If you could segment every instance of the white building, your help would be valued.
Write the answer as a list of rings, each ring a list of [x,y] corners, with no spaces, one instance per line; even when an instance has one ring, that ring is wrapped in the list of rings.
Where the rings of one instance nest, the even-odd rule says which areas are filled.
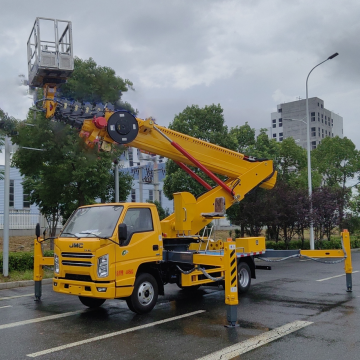
[[[306,149],[307,148],[306,99],[285,103],[277,105],[277,112],[271,113],[271,125],[269,137],[280,141],[288,137],[293,137],[298,144]],[[339,115],[325,108],[324,101],[319,98],[315,97],[309,99],[310,139],[311,145],[311,149],[315,149],[324,137],[334,137],[336,136],[343,137],[343,118]]]
[[[132,190],[126,201],[131,202],[147,202],[145,200],[158,201],[164,209],[168,209],[171,214],[173,211],[173,200],[168,200],[163,193],[163,182],[165,175],[165,163],[167,159],[161,156],[142,152],[138,149],[129,147],[122,155],[120,158],[120,165],[123,167],[119,170],[130,175],[134,178]]]

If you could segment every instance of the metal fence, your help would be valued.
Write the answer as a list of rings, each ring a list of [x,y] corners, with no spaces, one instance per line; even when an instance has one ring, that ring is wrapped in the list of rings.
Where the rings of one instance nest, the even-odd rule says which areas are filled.
[[[28,211],[24,210],[17,210],[13,211],[10,211],[9,216],[9,228],[10,230],[17,229],[34,229],[37,223],[41,222],[41,215],[38,213],[32,213]],[[0,229],[4,228],[4,212],[0,213]]]

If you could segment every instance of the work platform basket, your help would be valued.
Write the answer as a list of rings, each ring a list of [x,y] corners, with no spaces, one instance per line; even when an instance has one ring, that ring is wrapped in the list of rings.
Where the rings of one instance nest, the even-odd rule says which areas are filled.
[[[27,44],[28,69],[29,79],[29,85],[35,87],[40,87],[47,83],[63,83],[71,74],[74,68],[72,36],[72,29],[70,21],[37,17],[36,19]]]

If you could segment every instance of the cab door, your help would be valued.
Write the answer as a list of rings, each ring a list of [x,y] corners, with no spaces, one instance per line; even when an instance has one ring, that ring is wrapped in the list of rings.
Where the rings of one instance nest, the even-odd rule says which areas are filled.
[[[122,244],[122,246],[118,246],[116,252],[116,286],[130,286],[134,285],[136,273],[140,263],[161,261],[162,257],[162,240],[159,231],[158,216],[154,218],[154,213],[151,208],[137,205],[127,207],[122,223],[127,224],[127,239]]]

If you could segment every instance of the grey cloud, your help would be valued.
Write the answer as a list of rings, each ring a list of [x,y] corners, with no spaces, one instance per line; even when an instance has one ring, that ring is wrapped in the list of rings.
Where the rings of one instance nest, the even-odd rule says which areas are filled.
[[[360,147],[360,134],[356,122],[359,111],[358,98],[359,66],[357,60],[359,56],[358,43],[360,9],[356,0],[348,0],[346,4],[337,2],[304,0],[292,1],[285,0],[231,1],[212,0],[182,1],[165,0],[149,1],[77,1],[63,0],[58,7],[48,7],[48,1],[13,1],[1,0],[2,10],[0,14],[0,82],[3,89],[21,73],[26,73],[26,42],[36,16],[54,17],[73,21],[75,55],[85,58],[93,57],[98,64],[114,68],[119,76],[133,80],[136,92],[125,94],[123,99],[129,101],[140,110],[140,116],[154,116],[160,124],[166,125],[189,104],[203,105],[214,103],[223,105],[227,126],[241,125],[247,120],[251,126],[258,128],[268,126],[271,111],[275,111],[277,102],[281,98],[287,101],[298,96],[305,97],[305,78],[312,67],[336,51],[340,53],[339,57],[318,68],[311,76],[309,86],[310,95],[322,98],[328,108],[340,113],[344,118],[344,132]],[[26,114],[27,100],[15,90],[0,92],[0,106],[10,113],[14,111]],[[275,93],[280,96],[272,98]]]

